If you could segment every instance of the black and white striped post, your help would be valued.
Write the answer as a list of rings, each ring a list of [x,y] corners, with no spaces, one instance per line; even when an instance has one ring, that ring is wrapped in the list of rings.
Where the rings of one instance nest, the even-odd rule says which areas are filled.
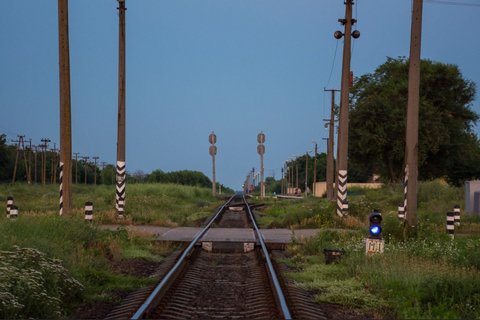
[[[398,219],[400,220],[404,220],[405,218],[405,214],[404,203],[401,203],[398,207]]]
[[[85,221],[90,222],[94,221],[93,220],[93,203],[89,201],[87,202],[85,202]]]
[[[60,182],[59,189],[59,215],[62,216],[63,214],[63,174],[64,164],[65,163],[61,162],[59,164],[59,184]]]
[[[116,191],[116,208],[119,218],[123,218],[124,213],[125,199],[126,174],[126,170],[125,163],[124,161],[117,161],[117,165],[116,168],[117,172]]]
[[[455,205],[453,210],[454,214],[454,221],[455,226],[460,226],[460,207],[459,205]]]
[[[14,219],[16,219],[18,216],[18,207],[14,205],[12,205],[10,209],[10,213],[9,218]]]
[[[337,192],[337,214],[341,217],[348,214],[347,188],[347,170],[339,170],[338,173],[338,177],[337,181],[338,185]]]
[[[454,231],[455,227],[454,220],[454,212],[452,211],[448,211],[450,212],[447,212],[446,228],[447,234],[449,234],[453,240],[454,237]]]
[[[6,213],[7,218],[11,217],[10,216],[10,212],[13,205],[14,207],[14,198],[12,196],[8,196],[7,198]]]
[[[407,207],[408,181],[408,173],[409,175],[408,169],[408,165],[405,166],[404,179],[404,193],[403,212],[403,219],[406,219],[406,214],[408,214]],[[400,219],[400,215],[399,213],[399,217]]]

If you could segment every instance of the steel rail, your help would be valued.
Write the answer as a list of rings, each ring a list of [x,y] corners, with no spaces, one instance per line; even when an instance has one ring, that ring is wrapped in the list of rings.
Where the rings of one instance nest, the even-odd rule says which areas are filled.
[[[182,265],[196,244],[203,236],[207,231],[213,223],[223,211],[228,204],[232,201],[235,196],[234,195],[218,209],[215,215],[204,228],[195,235],[193,239],[189,245],[184,251],[178,260],[169,272],[165,275],[161,281],[155,288],[146,300],[134,314],[130,319],[133,320],[141,319],[145,312],[150,308],[152,303],[155,299],[159,292],[168,284],[172,277]]]
[[[281,310],[285,319],[287,320],[291,320],[292,318],[284,295],[272,263],[266,246],[264,240],[263,235],[260,231],[257,225],[251,210],[243,194],[243,199],[246,205],[246,210],[247,210],[253,225],[262,249],[265,258],[272,283],[274,287],[276,296],[280,305]]]

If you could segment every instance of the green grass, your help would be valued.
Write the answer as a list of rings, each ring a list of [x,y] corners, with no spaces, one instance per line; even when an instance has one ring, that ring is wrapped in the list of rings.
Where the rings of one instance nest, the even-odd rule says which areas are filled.
[[[302,271],[288,274],[300,286],[312,291],[319,302],[339,303],[350,308],[362,309],[369,313],[379,314],[385,318],[412,319],[480,319],[480,218],[462,214],[461,224],[453,241],[445,232],[445,215],[456,204],[463,205],[463,192],[461,188],[455,188],[438,181],[433,181],[420,184],[418,196],[418,223],[415,234],[405,237],[402,224],[397,220],[397,206],[403,200],[402,186],[387,186],[380,190],[355,189],[354,195],[349,197],[350,216],[339,219],[334,213],[335,207],[319,203],[311,204],[310,200],[294,204],[290,202],[278,202],[263,214],[269,216],[268,224],[285,225],[289,215],[296,217],[298,227],[312,227],[312,217],[316,217],[317,226],[325,228],[317,237],[301,242],[292,243],[288,249],[292,256],[286,261]],[[364,239],[368,236],[368,216],[374,208],[380,210],[385,218],[382,224],[385,243],[385,253],[371,257],[365,257]],[[342,249],[346,252],[337,263],[325,265],[323,248],[335,248]],[[296,211],[290,211],[291,206],[296,206]],[[310,220],[301,219],[302,215]]]
[[[126,213],[127,219],[121,223],[152,224],[164,226],[194,226],[211,214],[214,208],[221,202],[211,196],[211,189],[169,184],[132,184],[127,186],[126,193]],[[0,202],[6,203],[7,196],[14,196],[15,204],[19,207],[20,215],[54,214],[58,212],[58,203],[59,199],[58,186],[52,185],[43,186],[39,185],[17,184],[13,185],[0,185]],[[84,205],[88,200],[94,203],[94,219],[102,223],[117,223],[115,208],[115,188],[111,186],[100,185],[96,186],[79,184],[73,186],[72,196],[73,210],[73,215],[80,217],[84,215]]]
[[[113,232],[99,229],[77,217],[60,217],[50,214],[22,216],[16,220],[8,220],[3,215],[0,219],[0,250],[13,256],[17,248],[33,248],[38,251],[40,255],[45,256],[45,262],[39,266],[58,265],[51,270],[57,270],[64,267],[66,271],[57,277],[51,290],[40,289],[47,284],[37,279],[49,279],[46,275],[53,274],[48,268],[40,278],[36,277],[39,268],[34,268],[32,272],[25,274],[29,269],[22,267],[17,269],[7,268],[16,272],[7,273],[6,278],[2,278],[2,283],[13,284],[6,288],[0,287],[0,298],[5,304],[0,303],[0,317],[15,318],[31,317],[38,318],[58,318],[70,314],[78,303],[93,301],[111,296],[110,292],[117,290],[125,290],[129,291],[151,282],[151,279],[118,274],[111,269],[111,262],[126,259],[142,259],[154,261],[160,261],[173,248],[163,244],[158,244],[150,238],[139,237],[126,231]],[[59,293],[60,283],[67,281],[78,281],[82,287],[75,295],[74,299]],[[28,282],[36,283],[39,291],[24,292],[11,286],[23,278]],[[24,307],[15,309],[11,303],[19,300]],[[37,261],[37,257],[33,256],[28,259],[28,265]],[[13,291],[15,299],[7,299]],[[55,304],[56,299],[60,299],[62,304]],[[27,307],[41,305],[46,308]],[[44,295],[40,294],[42,290],[46,290]],[[57,297],[51,301],[46,298]]]

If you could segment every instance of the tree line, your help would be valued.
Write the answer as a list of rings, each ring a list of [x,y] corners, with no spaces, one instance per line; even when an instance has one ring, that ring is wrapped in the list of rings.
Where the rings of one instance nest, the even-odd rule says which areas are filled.
[[[0,183],[10,183],[14,180],[20,182],[43,183],[42,177],[45,176],[45,184],[50,184],[57,183],[59,172],[58,168],[59,158],[59,154],[51,150],[39,150],[27,147],[23,150],[17,151],[17,145],[7,143],[7,138],[5,134],[0,134]],[[198,171],[184,170],[179,171],[167,172],[157,169],[148,174],[141,171],[136,171],[132,173],[127,172],[127,183],[168,183],[211,188],[212,184],[211,180],[204,174]],[[72,182],[80,184],[97,184],[114,185],[116,178],[116,170],[114,165],[103,163],[99,165],[89,161],[72,159]],[[232,190],[220,184],[217,185],[227,192],[234,193]],[[15,171],[15,180],[13,178]]]

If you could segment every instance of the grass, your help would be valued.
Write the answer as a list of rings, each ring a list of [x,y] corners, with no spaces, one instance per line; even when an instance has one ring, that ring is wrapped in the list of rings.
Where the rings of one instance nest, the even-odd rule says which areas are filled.
[[[151,224],[165,226],[194,226],[201,220],[210,215],[214,208],[219,204],[218,200],[211,196],[211,189],[169,184],[132,184],[127,186],[126,213],[127,219],[122,223]],[[38,185],[16,184],[14,185],[0,185],[0,201],[6,203],[7,196],[13,196],[21,214],[25,215],[54,214],[58,212],[59,195],[57,186],[51,185],[44,186]],[[84,215],[84,206],[87,201],[93,202],[94,208],[94,219],[102,223],[117,223],[115,208],[115,187],[102,185],[95,186],[78,184],[73,186],[72,196],[73,204],[73,215],[80,217]]]
[[[329,204],[310,200],[295,203],[278,201],[269,209],[262,213],[269,218],[262,217],[264,225],[307,227],[314,226],[324,228],[317,237],[305,241],[292,243],[288,249],[292,257],[285,261],[301,271],[288,274],[300,286],[312,291],[319,302],[337,303],[350,308],[361,309],[376,316],[391,319],[480,319],[480,218],[462,214],[461,224],[453,241],[445,232],[445,215],[457,204],[463,204],[463,189],[451,187],[439,180],[420,184],[418,196],[418,224],[415,233],[406,238],[401,224],[397,218],[397,207],[403,196],[402,186],[387,186],[380,190],[356,190],[349,198],[350,216],[339,219],[334,213],[335,208]],[[385,240],[385,252],[371,257],[365,256],[364,240],[368,235],[368,215],[376,208],[383,214],[383,236]],[[346,252],[337,263],[326,265],[323,254],[323,248],[335,248],[342,249]]]

